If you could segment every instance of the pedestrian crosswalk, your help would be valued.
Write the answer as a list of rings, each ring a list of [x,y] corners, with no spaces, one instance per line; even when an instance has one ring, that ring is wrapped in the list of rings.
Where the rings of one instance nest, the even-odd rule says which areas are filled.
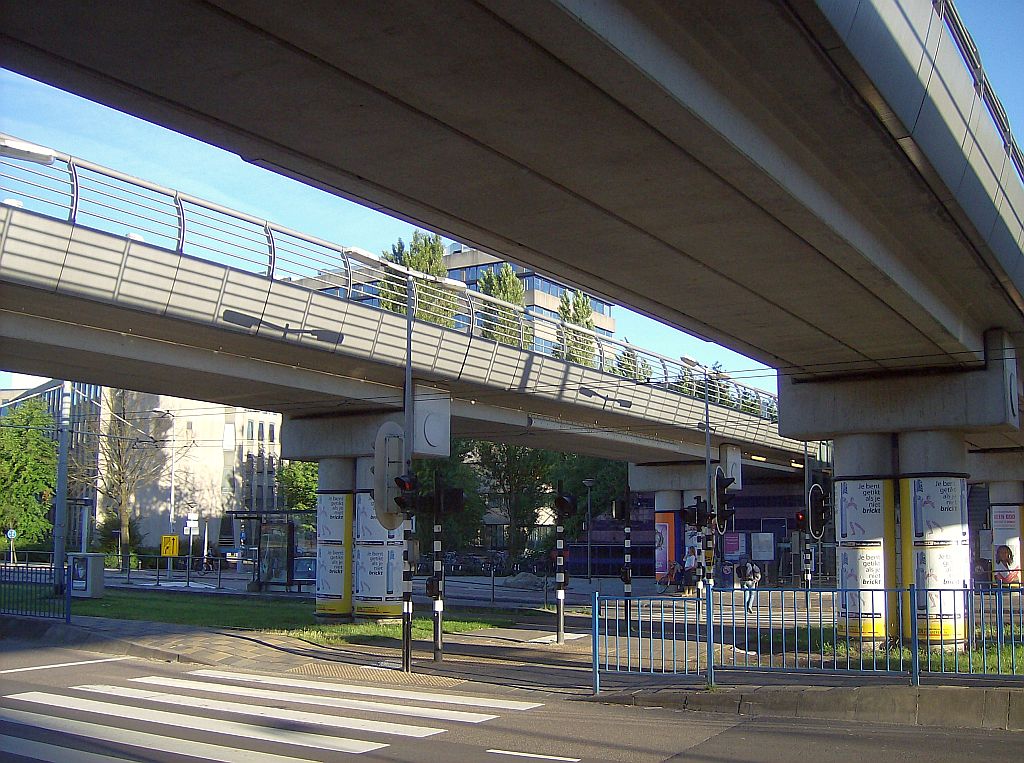
[[[235,673],[217,670],[196,670],[184,677],[145,675],[110,684],[79,684],[67,688],[24,691],[5,695],[0,703],[0,751],[28,759],[61,763],[97,763],[107,761],[153,760],[153,751],[224,763],[281,763],[285,761],[334,760],[338,754],[363,754],[383,749],[399,739],[433,738],[456,726],[486,723],[505,713],[517,713],[541,707],[539,703],[488,697],[346,684],[281,676]]]

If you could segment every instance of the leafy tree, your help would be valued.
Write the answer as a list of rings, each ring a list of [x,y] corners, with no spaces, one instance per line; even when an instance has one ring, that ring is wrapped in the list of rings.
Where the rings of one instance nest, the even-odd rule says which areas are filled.
[[[289,461],[279,468],[276,476],[286,507],[291,510],[310,511],[317,511],[318,466],[317,462]]]
[[[522,554],[526,547],[529,532],[538,522],[538,509],[548,500],[553,455],[547,451],[500,443],[478,441],[475,448],[478,467],[485,482],[504,497],[505,503],[504,509],[509,525],[508,549],[510,557],[514,558]]]
[[[527,348],[533,345],[533,327],[521,320],[522,312],[508,307],[484,301],[480,310],[481,318],[481,334],[486,338],[517,347]],[[521,308],[525,305],[525,288],[509,263],[503,263],[499,270],[486,270],[477,281],[481,292]]]
[[[556,357],[561,357],[567,361],[591,367],[595,365],[596,341],[592,331],[594,327],[592,304],[589,297],[582,292],[566,290],[562,293],[558,310],[562,323],[558,332],[559,339],[562,349],[556,352]],[[574,326],[589,330],[585,331],[575,330]]]
[[[0,524],[5,529],[12,528],[17,530],[21,540],[26,543],[33,543],[43,539],[52,527],[47,516],[56,485],[57,444],[51,435],[55,423],[41,400],[29,400],[13,409],[0,420]]]
[[[470,463],[475,443],[469,440],[453,440],[451,444],[451,456],[444,459],[418,459],[414,461],[413,467],[421,486],[421,499],[418,513],[417,534],[421,549],[432,549],[433,531],[433,507],[422,499],[433,491],[435,471],[439,473],[442,486],[450,488],[461,488],[465,494],[465,508],[461,513],[444,516],[442,522],[445,550],[463,549],[476,543],[487,506],[482,496],[479,475]]]
[[[105,388],[101,397],[103,416],[90,417],[98,442],[100,469],[100,479],[96,481],[96,488],[103,497],[106,512],[117,519],[120,531],[122,569],[127,570],[131,551],[144,541],[132,531],[132,518],[137,516],[136,493],[140,487],[159,482],[170,471],[170,458],[160,447],[161,443],[171,441],[171,429],[173,422],[170,418],[154,415],[143,394],[126,390]],[[189,448],[188,444],[180,447],[179,455]]]
[[[392,246],[390,252],[382,252],[382,259],[421,273],[441,278],[447,274],[443,259],[444,249],[440,236],[436,234],[431,235],[416,230],[408,247],[402,239]],[[454,327],[454,317],[457,311],[458,301],[457,295],[430,279],[414,278],[416,303],[414,317],[418,320],[428,321],[445,327]],[[407,293],[404,276],[389,270],[382,278],[378,286],[379,301],[382,308],[401,314],[406,314]]]
[[[583,483],[583,479],[594,479],[595,483],[590,489],[592,518],[610,513],[612,500],[621,500],[626,493],[628,481],[626,463],[576,454],[560,454],[554,458],[551,474],[553,484],[562,481],[563,489],[577,497],[577,514],[566,521],[566,533],[571,536],[577,536],[582,531],[586,514],[587,486]]]
[[[639,381],[648,381],[652,375],[651,367],[647,360],[639,357],[635,349],[631,347],[625,347],[615,356],[612,372],[623,377]]]

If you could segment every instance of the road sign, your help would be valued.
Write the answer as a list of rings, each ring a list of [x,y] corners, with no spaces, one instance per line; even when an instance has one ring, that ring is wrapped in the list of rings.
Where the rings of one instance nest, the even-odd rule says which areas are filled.
[[[7,538],[12,541],[17,537],[17,531],[12,528],[7,530],[6,535]]]
[[[179,537],[175,535],[161,535],[161,556],[167,557],[172,556],[178,556]]]
[[[186,526],[185,531],[185,536],[199,536],[199,529],[198,524],[194,525],[190,523]]]

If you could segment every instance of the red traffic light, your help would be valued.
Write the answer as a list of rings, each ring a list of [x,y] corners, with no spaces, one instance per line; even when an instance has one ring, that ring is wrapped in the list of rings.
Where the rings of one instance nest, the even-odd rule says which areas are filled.
[[[413,474],[406,474],[395,477],[394,481],[397,487],[404,493],[413,492],[418,489],[418,478]]]

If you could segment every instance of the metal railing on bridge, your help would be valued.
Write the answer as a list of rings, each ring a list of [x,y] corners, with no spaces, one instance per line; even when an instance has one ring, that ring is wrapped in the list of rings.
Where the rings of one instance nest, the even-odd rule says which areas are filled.
[[[592,604],[593,689],[596,694],[607,677],[628,680],[630,676],[692,677],[713,685],[715,670],[850,674],[905,674],[915,686],[923,676],[993,677],[1024,679],[1024,597],[1020,588],[919,589],[912,587],[883,589],[758,589],[748,596],[744,590],[707,588],[693,596],[634,597],[594,596]]]
[[[410,275],[414,286],[411,308],[416,318],[454,330],[575,363],[703,401],[706,393],[711,404],[755,419],[778,423],[777,396],[742,384],[713,369],[670,358],[474,291],[462,282],[415,272],[357,248],[340,246],[219,205],[63,154],[43,149],[34,160],[0,158],[0,190],[2,203],[217,264],[308,288],[330,296],[404,314],[409,308],[405,286]],[[250,329],[255,318],[229,312],[224,319]]]
[[[63,620],[70,623],[71,613],[71,566],[56,570],[51,564],[0,564],[0,613]]]

